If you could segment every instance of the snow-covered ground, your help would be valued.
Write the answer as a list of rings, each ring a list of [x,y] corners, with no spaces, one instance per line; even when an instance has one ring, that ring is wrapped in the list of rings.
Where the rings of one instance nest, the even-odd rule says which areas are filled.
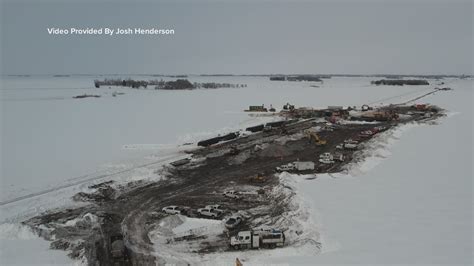
[[[317,89],[304,82],[271,82],[261,77],[189,77],[193,81],[210,81],[248,84],[248,88],[186,91],[166,91],[119,89],[110,89],[125,92],[123,96],[111,97],[109,89],[92,89],[92,77],[48,78],[44,77],[16,78],[4,77],[2,81],[2,144],[1,201],[110,173],[158,160],[179,156],[176,145],[257,123],[270,118],[252,117],[241,111],[250,105],[263,104],[280,107],[287,102],[301,106],[358,105],[384,100],[384,103],[402,101],[421,94],[432,86],[375,87],[370,85],[371,78],[334,78],[326,81]],[[312,217],[320,231],[323,254],[310,256],[293,248],[285,248],[248,256],[247,263],[330,264],[472,264],[472,145],[473,95],[472,80],[444,80],[454,91],[438,93],[419,101],[433,103],[449,110],[450,115],[440,121],[439,125],[406,126],[379,140],[374,156],[361,165],[353,166],[348,176],[320,176],[312,181],[297,176],[296,190],[311,208]],[[11,235],[13,223],[50,207],[72,204],[67,199],[70,195],[87,187],[84,183],[0,207],[0,239],[1,249],[0,264],[8,265],[14,261],[24,265],[32,264],[73,263],[61,252],[47,250],[48,243],[31,235],[21,237],[26,229],[16,228],[23,233]],[[153,177],[154,165],[119,175],[121,180]],[[159,144],[160,149],[140,151],[122,149],[124,144]],[[70,97],[85,93],[101,94],[103,98],[74,100]],[[225,254],[216,259],[223,263],[232,263],[236,254]],[[36,252],[18,253],[18,244]],[[273,256],[271,252],[278,252],[279,256]]]

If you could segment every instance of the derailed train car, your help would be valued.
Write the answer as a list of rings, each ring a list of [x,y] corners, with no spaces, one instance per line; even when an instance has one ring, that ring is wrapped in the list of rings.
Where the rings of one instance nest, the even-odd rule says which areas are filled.
[[[234,132],[221,136],[220,136],[212,138],[205,140],[200,141],[196,144],[199,146],[207,147],[208,146],[218,143],[222,141],[226,141],[234,139],[238,137],[239,136],[239,132]]]
[[[264,124],[262,124],[260,125],[254,126],[246,128],[246,131],[254,132],[258,132],[263,130],[264,128]]]

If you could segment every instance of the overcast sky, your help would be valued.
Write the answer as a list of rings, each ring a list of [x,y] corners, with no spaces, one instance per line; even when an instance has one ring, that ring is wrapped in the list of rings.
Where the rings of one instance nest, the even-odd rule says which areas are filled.
[[[382,73],[405,74],[472,74],[473,50],[473,10],[472,1],[317,1],[310,2],[270,1],[178,1],[128,3],[67,1],[60,3],[56,1],[2,1],[1,28],[2,71],[6,74],[99,74],[118,73],[129,74],[138,73],[186,74],[217,73],[250,74],[279,73],[346,73],[363,74]],[[47,33],[47,27],[113,27],[173,28],[176,35],[162,36],[52,36]]]

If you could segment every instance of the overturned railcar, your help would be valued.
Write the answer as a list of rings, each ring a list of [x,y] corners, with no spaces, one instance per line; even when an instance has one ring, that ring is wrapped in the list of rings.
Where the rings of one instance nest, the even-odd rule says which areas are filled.
[[[197,145],[200,146],[206,147],[217,143],[221,141],[226,141],[234,139],[238,137],[239,136],[239,132],[234,132],[221,136],[220,136],[204,140],[198,142]]]
[[[200,141],[196,144],[199,146],[204,146],[202,147],[210,146],[210,145],[218,143],[221,139],[221,137],[216,137],[209,139]]]
[[[266,125],[264,126],[268,127],[277,128],[275,127],[280,127],[286,122],[284,121],[275,121],[277,122],[272,122],[266,123]]]
[[[239,132],[233,132],[228,134],[227,134],[221,137],[220,141],[225,141],[234,139],[238,137],[239,136]]]
[[[258,132],[263,130],[264,128],[264,124],[262,124],[260,125],[254,126],[246,128],[246,131],[254,132]]]

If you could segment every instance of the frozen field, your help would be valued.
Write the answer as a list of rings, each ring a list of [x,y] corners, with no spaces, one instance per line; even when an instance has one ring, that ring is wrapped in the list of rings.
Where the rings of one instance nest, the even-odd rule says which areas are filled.
[[[2,80],[2,143],[1,202],[51,188],[51,193],[0,207],[1,262],[12,262],[21,259],[24,264],[42,263],[50,265],[54,253],[58,263],[68,263],[68,259],[59,251],[46,251],[48,243],[38,239],[16,227],[22,233],[12,234],[12,224],[47,207],[69,204],[67,197],[82,187],[77,185],[56,192],[53,188],[121,170],[133,165],[147,163],[178,155],[176,147],[180,144],[254,124],[269,118],[251,117],[241,111],[250,105],[273,104],[277,109],[287,102],[301,106],[351,105],[398,102],[420,95],[433,86],[405,87],[370,86],[370,78],[336,78],[324,80],[324,84],[300,82],[271,82],[265,77],[190,77],[190,81],[207,82],[247,83],[248,88],[186,91],[168,91],[92,88],[94,77],[70,77],[62,78],[40,77],[19,78],[7,77]],[[374,149],[374,156],[363,165],[356,166],[348,176],[333,177],[321,176],[313,180],[300,179],[295,185],[304,198],[312,207],[313,220],[317,221],[322,237],[323,253],[315,257],[296,256],[282,249],[279,257],[271,257],[263,253],[261,257],[249,256],[247,262],[302,264],[436,264],[472,264],[472,119],[472,80],[447,80],[444,86],[452,87],[454,91],[440,93],[423,99],[448,110],[451,114],[440,121],[439,125],[407,126],[381,139]],[[32,245],[31,250],[37,250],[39,258],[13,252],[17,245]],[[153,144],[159,148],[154,150],[128,150],[121,147],[127,144]],[[124,179],[150,178],[150,171],[120,175]],[[72,96],[86,93],[103,95],[101,98],[75,100]],[[126,95],[115,97],[111,96],[112,91],[124,91]],[[227,264],[234,254],[217,259]]]

